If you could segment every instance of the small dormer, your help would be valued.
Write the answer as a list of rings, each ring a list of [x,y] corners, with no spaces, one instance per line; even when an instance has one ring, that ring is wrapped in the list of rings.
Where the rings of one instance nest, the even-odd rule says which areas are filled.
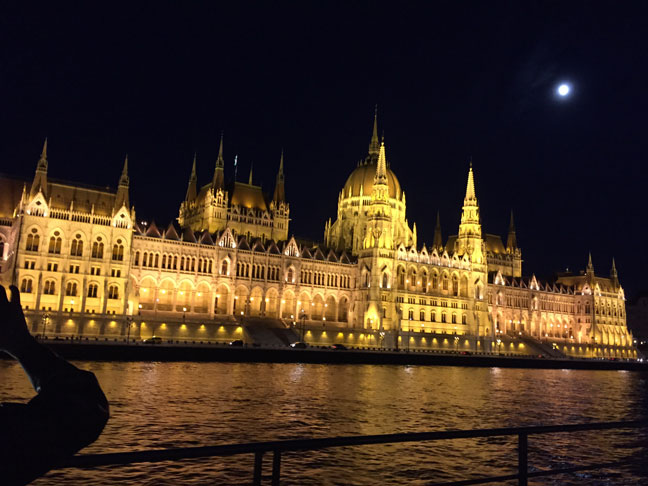
[[[129,210],[123,205],[113,217],[111,221],[111,226],[116,227],[114,228],[131,229],[133,226],[133,224]]]

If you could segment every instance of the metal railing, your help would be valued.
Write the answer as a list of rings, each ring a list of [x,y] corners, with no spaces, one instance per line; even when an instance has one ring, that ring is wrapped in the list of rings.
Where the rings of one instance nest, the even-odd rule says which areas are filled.
[[[282,454],[292,452],[318,450],[327,448],[446,440],[511,436],[518,436],[518,457],[516,474],[485,477],[441,483],[435,483],[435,486],[463,486],[515,480],[522,486],[527,486],[529,478],[550,476],[588,470],[603,469],[630,465],[637,461],[622,460],[555,469],[529,471],[528,456],[528,440],[530,435],[616,429],[636,429],[648,427],[648,421],[627,421],[615,422],[485,429],[355,436],[315,439],[274,441],[201,447],[180,448],[117,453],[76,455],[59,467],[62,468],[88,468],[113,465],[126,465],[134,463],[173,461],[188,459],[231,456],[245,454],[254,454],[253,485],[261,485],[264,479],[270,479],[273,486],[280,484]],[[272,452],[272,472],[270,476],[262,475],[264,454]]]

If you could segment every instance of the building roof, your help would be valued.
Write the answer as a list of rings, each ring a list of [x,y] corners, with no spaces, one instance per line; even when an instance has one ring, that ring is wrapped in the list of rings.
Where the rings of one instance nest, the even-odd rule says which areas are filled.
[[[491,252],[495,254],[502,254],[507,252],[503,244],[501,237],[497,235],[487,234],[486,233],[485,238],[486,250]]]
[[[51,209],[69,209],[73,201],[74,211],[91,212],[94,205],[94,213],[103,216],[112,216],[112,212],[115,202],[115,193],[107,188],[103,189],[97,188],[81,187],[75,183],[56,182],[49,180],[47,186],[47,197],[50,202]]]
[[[350,191],[352,196],[359,196],[361,185],[363,188],[363,194],[370,197],[373,187],[373,182],[377,167],[377,160],[369,159],[368,163],[364,163],[358,166],[349,176],[344,186],[343,193],[343,197],[348,197]],[[401,199],[401,187],[397,178],[390,168],[387,168],[387,179],[389,194],[389,198]]]
[[[259,210],[267,211],[267,205],[261,187],[240,182],[236,182],[234,183],[230,201],[231,205],[239,205],[248,208],[261,209]]]
[[[2,189],[0,192],[0,217],[13,217],[13,212],[20,202],[24,185],[31,185],[23,179],[15,177],[0,175],[0,186]]]

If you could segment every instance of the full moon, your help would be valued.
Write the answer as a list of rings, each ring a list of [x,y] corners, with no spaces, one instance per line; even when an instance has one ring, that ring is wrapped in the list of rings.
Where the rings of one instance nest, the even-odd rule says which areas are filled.
[[[557,91],[560,96],[564,97],[568,95],[570,91],[570,89],[569,85],[565,84],[561,84],[558,88]]]

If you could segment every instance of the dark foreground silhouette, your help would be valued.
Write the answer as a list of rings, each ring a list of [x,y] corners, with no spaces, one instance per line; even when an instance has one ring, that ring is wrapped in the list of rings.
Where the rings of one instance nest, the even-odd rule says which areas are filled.
[[[0,349],[17,359],[24,369],[37,393],[27,404],[15,403],[0,403],[0,485],[21,485],[29,483],[98,438],[109,417],[108,403],[93,373],[78,369],[37,342],[28,331],[20,303],[19,290],[12,285],[10,301],[4,288],[0,285]]]

